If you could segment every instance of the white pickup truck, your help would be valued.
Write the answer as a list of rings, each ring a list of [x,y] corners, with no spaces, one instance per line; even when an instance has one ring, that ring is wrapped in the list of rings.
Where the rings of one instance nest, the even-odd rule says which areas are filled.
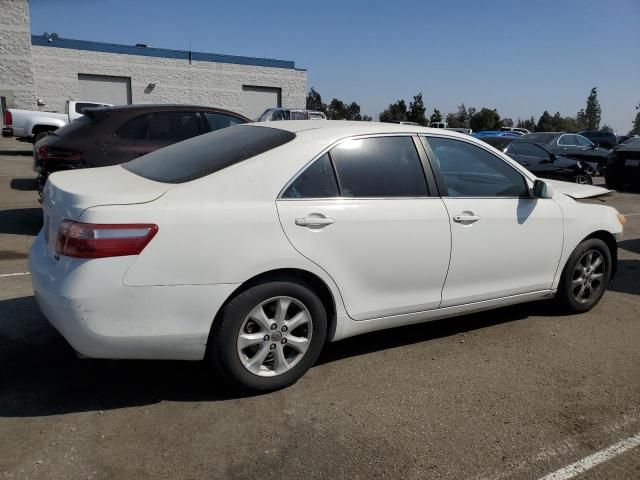
[[[5,110],[4,126],[2,129],[2,136],[7,137],[15,137],[19,140],[35,143],[50,131],[53,131],[82,116],[87,108],[91,108],[103,106],[110,106],[110,104],[86,101],[79,101],[67,100],[65,107],[65,113],[60,113],[13,109],[9,109]]]

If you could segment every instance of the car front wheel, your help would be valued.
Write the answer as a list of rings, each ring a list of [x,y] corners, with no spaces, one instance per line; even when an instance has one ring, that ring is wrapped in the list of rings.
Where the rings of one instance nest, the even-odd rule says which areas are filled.
[[[325,342],[327,323],[325,308],[318,296],[306,285],[287,281],[275,281],[257,285],[246,290],[235,297],[224,307],[212,330],[208,352],[215,368],[231,386],[244,391],[265,392],[283,388],[294,383],[315,363]]]
[[[584,241],[578,245],[569,258],[565,266],[556,296],[556,300],[565,311],[578,313],[587,311],[594,307],[602,297],[611,278],[612,268],[611,252],[605,242],[595,237]]]

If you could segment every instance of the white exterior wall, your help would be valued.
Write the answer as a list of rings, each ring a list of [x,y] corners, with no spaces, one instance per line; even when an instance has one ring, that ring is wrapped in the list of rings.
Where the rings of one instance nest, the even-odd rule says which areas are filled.
[[[35,86],[38,97],[45,101],[47,110],[62,112],[67,99],[90,100],[78,98],[78,74],[105,75],[131,77],[132,103],[181,103],[225,108],[242,114],[242,85],[274,87],[282,88],[282,106],[304,108],[306,95],[306,71],[292,69],[198,61],[189,64],[188,60],[89,51],[32,45]],[[147,86],[151,83],[156,85],[152,91],[148,91]]]
[[[32,64],[32,58],[29,13],[27,0],[0,0],[0,95],[7,98],[7,107],[27,109],[36,109],[36,102]]]

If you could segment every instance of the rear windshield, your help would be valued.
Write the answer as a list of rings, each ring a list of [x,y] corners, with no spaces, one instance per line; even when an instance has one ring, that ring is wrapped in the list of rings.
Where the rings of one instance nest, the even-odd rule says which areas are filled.
[[[203,177],[253,157],[280,146],[294,139],[296,135],[291,132],[273,128],[242,125],[237,125],[189,139],[145,155],[122,165],[127,170],[150,180],[165,183],[185,183]]]
[[[90,126],[94,123],[93,119],[86,116],[83,116],[78,118],[58,129],[52,132],[53,135],[60,136],[70,136],[75,134],[81,131]]]

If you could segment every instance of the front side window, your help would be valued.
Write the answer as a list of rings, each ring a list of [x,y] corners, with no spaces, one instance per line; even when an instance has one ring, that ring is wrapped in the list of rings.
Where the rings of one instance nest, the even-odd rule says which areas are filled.
[[[534,157],[544,159],[548,159],[549,155],[543,149],[536,145],[530,143],[522,142],[513,142],[507,151],[512,154]]]
[[[337,197],[339,193],[335,176],[329,155],[326,154],[317,160],[302,173],[295,180],[287,189],[283,194],[281,198],[324,198]]]
[[[452,139],[433,137],[421,137],[422,141],[428,143],[435,155],[435,162],[444,182],[448,195],[452,197],[528,197],[528,189],[524,177],[506,162],[485,150],[469,143]]]
[[[422,197],[428,195],[426,181],[420,160],[412,138],[407,136],[396,137],[378,137],[348,140],[333,148],[330,153],[334,163],[342,196],[347,197]]]
[[[224,128],[240,124],[245,122],[238,118],[220,113],[209,112],[205,112],[205,116],[208,123],[211,131],[215,131]]]

